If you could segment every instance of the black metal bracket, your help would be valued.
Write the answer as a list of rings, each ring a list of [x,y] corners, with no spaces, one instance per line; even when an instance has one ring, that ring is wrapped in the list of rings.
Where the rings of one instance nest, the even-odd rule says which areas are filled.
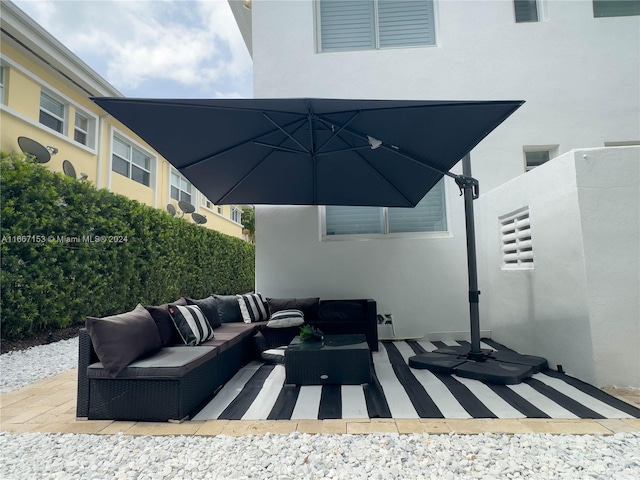
[[[460,196],[462,196],[464,192],[464,189],[468,189],[468,188],[472,189],[473,199],[479,198],[479,184],[478,180],[472,177],[461,175],[455,176],[455,181],[458,186],[460,190]]]

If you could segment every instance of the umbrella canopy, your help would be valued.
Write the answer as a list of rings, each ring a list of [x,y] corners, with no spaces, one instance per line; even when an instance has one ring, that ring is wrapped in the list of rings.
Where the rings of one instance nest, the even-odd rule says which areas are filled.
[[[498,383],[519,383],[547,364],[544,358],[517,355],[489,360],[489,352],[481,350],[480,336],[473,200],[477,194],[477,181],[467,175],[453,175],[449,170],[524,102],[520,101],[409,101],[397,100],[271,99],[172,100],[112,98],[93,98],[95,102],[130,128],[170,162],[214,204],[255,204],[414,207],[444,175],[453,177],[464,193],[468,259],[471,348],[443,349],[411,357],[410,365],[415,368],[427,368]]]
[[[365,206],[414,207],[444,175],[454,176],[448,171],[495,128],[522,105],[523,101],[438,101],[360,100],[299,98],[287,99],[136,99],[103,97],[92,100],[136,133],[174,166],[214,204],[340,205]]]

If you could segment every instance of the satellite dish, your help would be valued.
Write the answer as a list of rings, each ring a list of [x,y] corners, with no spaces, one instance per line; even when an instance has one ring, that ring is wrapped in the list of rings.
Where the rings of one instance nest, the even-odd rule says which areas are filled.
[[[205,223],[207,222],[207,218],[203,215],[196,213],[192,213],[192,217],[195,223],[200,225]]]
[[[185,201],[180,200],[178,203],[179,208],[185,213],[191,213],[195,212],[195,207],[191,204]]]
[[[63,166],[63,172],[68,176],[74,179],[78,178],[77,177],[75,169],[72,164],[69,160],[64,160],[63,163],[62,168]]]
[[[30,138],[22,136],[18,138],[18,142],[19,146],[23,152],[34,159],[38,163],[47,163],[50,159],[52,153],[57,153],[57,149],[51,147],[47,148],[34,140]],[[53,150],[48,150],[50,148]]]
[[[173,204],[168,204],[167,206],[167,210],[169,214],[173,217],[177,214],[176,210]]]

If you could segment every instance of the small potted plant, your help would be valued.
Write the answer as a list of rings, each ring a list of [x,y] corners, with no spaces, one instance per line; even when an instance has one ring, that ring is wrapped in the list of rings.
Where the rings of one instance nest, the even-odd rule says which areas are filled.
[[[324,335],[322,331],[310,325],[303,325],[300,329],[300,340],[303,342],[317,341],[321,341],[324,339]]]

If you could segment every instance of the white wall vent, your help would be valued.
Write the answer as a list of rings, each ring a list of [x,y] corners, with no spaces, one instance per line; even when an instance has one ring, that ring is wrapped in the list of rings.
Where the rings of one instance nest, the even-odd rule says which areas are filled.
[[[531,235],[531,230],[529,212],[529,207],[525,207],[507,215],[500,217],[502,254],[503,261],[502,268],[533,268],[533,249]]]

